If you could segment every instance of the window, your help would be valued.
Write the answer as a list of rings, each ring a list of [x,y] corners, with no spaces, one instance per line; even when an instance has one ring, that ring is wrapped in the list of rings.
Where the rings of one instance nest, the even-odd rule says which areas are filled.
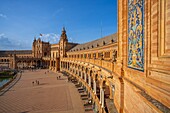
[[[88,54],[88,58],[91,58],[91,54]]]
[[[99,53],[98,54],[98,58],[102,58],[103,53],[101,52]]]
[[[110,58],[110,52],[105,52],[104,57],[106,58]]]
[[[111,42],[112,43],[115,41],[112,39]]]
[[[103,43],[104,46],[106,44],[104,40]]]
[[[84,58],[88,57],[87,56],[87,54],[84,54]]]

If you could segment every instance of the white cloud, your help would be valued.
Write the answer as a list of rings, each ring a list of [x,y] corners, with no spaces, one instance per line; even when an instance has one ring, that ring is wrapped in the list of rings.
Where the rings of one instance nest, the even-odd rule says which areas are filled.
[[[0,18],[6,18],[8,17],[4,14],[0,13]]]
[[[4,32],[3,34],[2,32],[0,35],[0,38],[5,36]]]
[[[14,40],[10,38],[9,38],[3,33],[1,33],[0,36],[0,50],[6,50],[10,49],[10,50],[25,49],[29,49],[30,48],[29,45],[28,41],[23,40],[25,41],[21,40]]]
[[[46,34],[42,34],[42,36],[40,36],[41,40],[47,42],[54,43],[52,44],[57,43],[58,43],[59,39],[60,39],[60,35],[53,33],[50,33]]]
[[[73,42],[73,41],[72,37],[67,38],[72,42]]]

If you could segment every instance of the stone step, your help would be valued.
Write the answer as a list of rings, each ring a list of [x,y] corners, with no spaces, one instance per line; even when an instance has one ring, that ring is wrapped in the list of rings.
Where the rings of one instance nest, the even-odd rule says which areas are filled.
[[[87,94],[81,94],[81,97],[87,97]]]
[[[85,108],[85,111],[93,111],[93,109],[91,108]]]
[[[88,97],[83,97],[80,99],[84,100],[88,100]]]

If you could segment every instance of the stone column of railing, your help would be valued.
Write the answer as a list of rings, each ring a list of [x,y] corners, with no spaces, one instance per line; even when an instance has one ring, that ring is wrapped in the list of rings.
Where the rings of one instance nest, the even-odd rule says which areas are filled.
[[[81,79],[83,79],[83,71],[81,71]]]
[[[67,70],[69,70],[69,66],[68,68],[69,63],[67,61]]]
[[[102,102],[102,88],[100,86],[100,105]]]
[[[87,73],[84,72],[84,81],[87,82]]]
[[[91,80],[90,73],[88,77],[89,81],[89,87],[91,87]]]
[[[113,99],[114,98],[114,94],[115,88],[113,85],[110,85],[110,97],[108,98]]]
[[[96,93],[96,82],[94,78],[93,83],[93,88],[94,90],[93,91],[95,95]]]
[[[102,88],[101,94],[103,94],[101,96],[102,100],[101,98],[102,102],[101,105],[103,109],[104,107],[104,89]]]

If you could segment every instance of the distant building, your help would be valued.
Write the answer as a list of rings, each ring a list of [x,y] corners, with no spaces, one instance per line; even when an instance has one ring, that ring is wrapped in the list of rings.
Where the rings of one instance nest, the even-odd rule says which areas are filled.
[[[32,66],[37,67],[45,67],[50,69],[56,72],[60,70],[59,68],[60,62],[60,57],[65,57],[66,55],[66,51],[70,50],[72,48],[78,44],[76,43],[69,43],[67,37],[66,32],[64,27],[63,29],[59,43],[55,44],[51,44],[48,42],[46,42],[42,41],[40,38],[36,39],[35,37],[32,46],[32,50],[13,50],[0,51],[0,66],[4,67],[8,67],[12,69],[16,69],[31,68]]]

